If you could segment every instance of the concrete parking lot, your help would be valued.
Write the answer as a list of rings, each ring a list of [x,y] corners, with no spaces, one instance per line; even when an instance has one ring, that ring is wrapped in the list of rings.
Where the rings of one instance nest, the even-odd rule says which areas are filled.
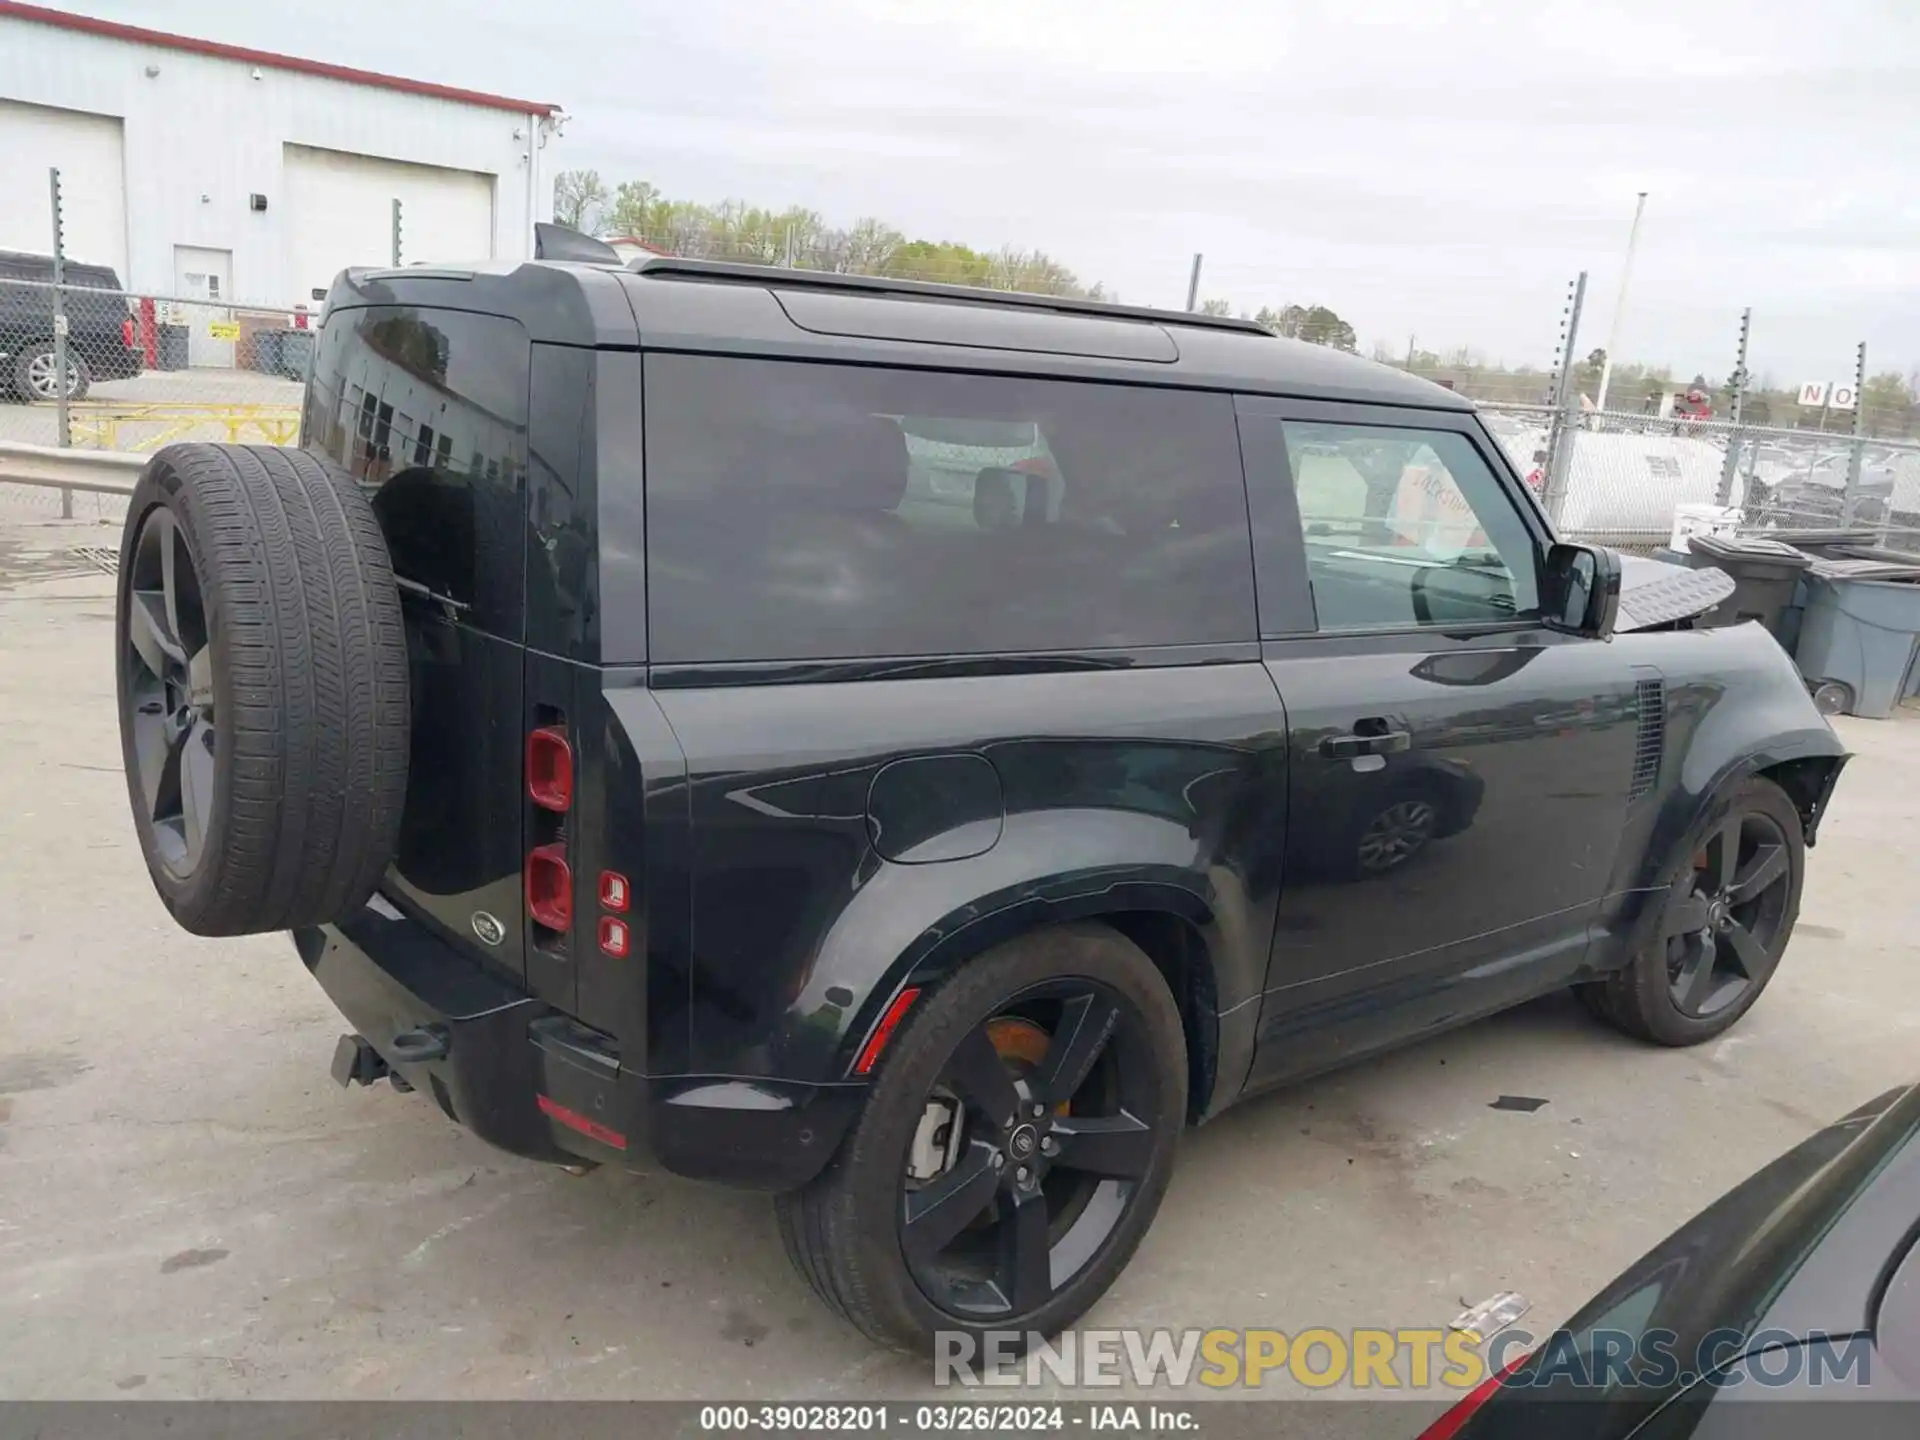
[[[150,449],[175,440],[238,440],[251,443],[276,438],[262,427],[293,424],[304,393],[299,382],[243,369],[201,368],[175,371],[147,371],[131,379],[99,382],[71,409],[75,444],[103,449]],[[52,445],[57,443],[57,412],[51,404],[19,404],[10,393],[0,397],[0,442]]]
[[[42,520],[25,504],[0,508],[0,1349],[0,1390],[12,1397],[646,1398],[907,1396],[927,1388],[925,1365],[875,1350],[823,1310],[786,1265],[767,1200],[658,1177],[602,1172],[579,1178],[489,1151],[415,1095],[335,1088],[325,1069],[341,1025],[282,937],[203,941],[175,929],[150,890],[129,825],[112,698],[110,581],[74,546],[114,544],[118,527]],[[1841,721],[1854,761],[1812,859],[1798,936],[1768,995],[1732,1035],[1695,1051],[1651,1050],[1600,1028],[1563,996],[1245,1106],[1187,1139],[1179,1175],[1143,1249],[1089,1326],[1442,1326],[1467,1304],[1509,1288],[1534,1300],[1527,1328],[1544,1330],[1698,1207],[1833,1117],[1920,1072],[1920,999],[1912,934],[1920,912],[1920,712],[1892,722]],[[1488,1108],[1503,1093],[1547,1101],[1532,1114]]]

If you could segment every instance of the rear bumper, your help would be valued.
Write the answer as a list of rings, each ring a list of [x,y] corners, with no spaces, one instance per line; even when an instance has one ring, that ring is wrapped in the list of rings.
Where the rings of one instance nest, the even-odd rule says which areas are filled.
[[[431,1096],[449,1116],[501,1150],[552,1163],[607,1162],[638,1170],[658,1169],[742,1188],[779,1191],[801,1187],[826,1164],[859,1111],[866,1087],[696,1075],[648,1076],[623,1061],[615,1042],[482,970],[414,920],[388,918],[369,907],[348,921],[293,932],[299,956],[350,1024],[413,1089]],[[393,1041],[414,1031],[442,1038],[445,1054],[421,1061]]]

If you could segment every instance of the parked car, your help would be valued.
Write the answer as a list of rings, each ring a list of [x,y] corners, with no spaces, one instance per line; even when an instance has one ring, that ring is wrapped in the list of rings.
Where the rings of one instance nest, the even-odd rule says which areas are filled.
[[[0,390],[9,387],[23,401],[52,401],[58,397],[53,257],[0,250]],[[137,344],[134,319],[112,268],[68,261],[64,266],[65,310],[68,322],[68,398],[83,399],[94,381],[130,378],[142,372],[142,353]]]
[[[1124,1267],[1167,1191],[1179,1132],[1250,1094],[1573,984],[1622,1030],[1666,1046],[1718,1036],[1758,999],[1790,940],[1809,846],[1846,754],[1775,641],[1756,625],[1698,632],[1671,602],[1646,629],[1617,632],[1623,567],[1612,551],[1561,543],[1468,402],[1421,379],[1227,318],[692,261],[346,272],[329,294],[296,449],[186,444],[159,451],[136,486],[122,542],[117,610],[120,720],[135,829],[155,887],[179,924],[202,936],[290,930],[300,958],[346,1017],[335,1078],[418,1091],[487,1141],[540,1161],[637,1165],[775,1193],[786,1248],[822,1299],[879,1342],[925,1348],[941,1328],[1053,1333],[1086,1311]],[[1646,562],[1669,601],[1698,575]]]
[[[1910,1436],[1920,1409],[1920,1148],[1920,1086],[1890,1091],[1810,1138],[1717,1201],[1621,1274],[1566,1324],[1529,1351],[1517,1351],[1505,1375],[1463,1400],[1426,1433],[1452,1440],[1718,1440],[1727,1436]]]

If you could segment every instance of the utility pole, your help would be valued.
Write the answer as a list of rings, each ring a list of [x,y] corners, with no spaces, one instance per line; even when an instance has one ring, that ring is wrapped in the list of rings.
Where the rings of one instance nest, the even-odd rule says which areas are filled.
[[[1550,521],[1557,525],[1568,485],[1578,423],[1578,389],[1572,378],[1572,357],[1575,351],[1588,278],[1587,272],[1581,271],[1576,279],[1565,314],[1561,352],[1562,361],[1558,373],[1546,480],[1543,488],[1542,503]]]
[[[1410,373],[1414,368],[1416,352],[1416,335],[1410,332],[1406,366]]]
[[[1203,258],[1202,253],[1196,252],[1193,258],[1186,307],[1187,312],[1195,312],[1198,307],[1198,294]]]
[[[1863,467],[1865,431],[1865,417],[1864,390],[1866,381],[1867,347],[1864,341],[1859,344],[1857,351],[1852,430],[1853,436],[1843,503],[1842,525],[1850,526],[1855,522]]]
[[[64,233],[60,171],[56,166],[49,169],[53,256],[53,317],[55,365],[54,384],[56,407],[57,445],[67,449],[71,444],[69,400],[70,379],[68,339],[69,323],[65,308],[64,277]],[[62,519],[72,519],[72,489],[62,489]]]
[[[1733,484],[1739,465],[1744,394],[1748,379],[1748,355],[1751,315],[1751,307],[1743,309],[1739,330],[1736,365],[1730,381],[1731,397],[1731,428],[1728,433],[1726,451],[1716,501],[1722,508],[1730,504]]]
[[[391,203],[391,264],[393,268],[400,268],[402,264],[402,201],[396,196]]]
[[[1596,410],[1605,411],[1611,372],[1619,339],[1639,233],[1647,192],[1641,191],[1637,195],[1635,210],[1624,259],[1619,290],[1611,323],[1595,404]]]

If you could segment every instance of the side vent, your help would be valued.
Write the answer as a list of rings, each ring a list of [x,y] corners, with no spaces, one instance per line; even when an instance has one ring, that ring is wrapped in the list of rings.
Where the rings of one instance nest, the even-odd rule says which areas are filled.
[[[1636,801],[1651,792],[1659,776],[1663,756],[1666,725],[1664,680],[1640,680],[1636,686],[1637,734],[1629,801]]]

